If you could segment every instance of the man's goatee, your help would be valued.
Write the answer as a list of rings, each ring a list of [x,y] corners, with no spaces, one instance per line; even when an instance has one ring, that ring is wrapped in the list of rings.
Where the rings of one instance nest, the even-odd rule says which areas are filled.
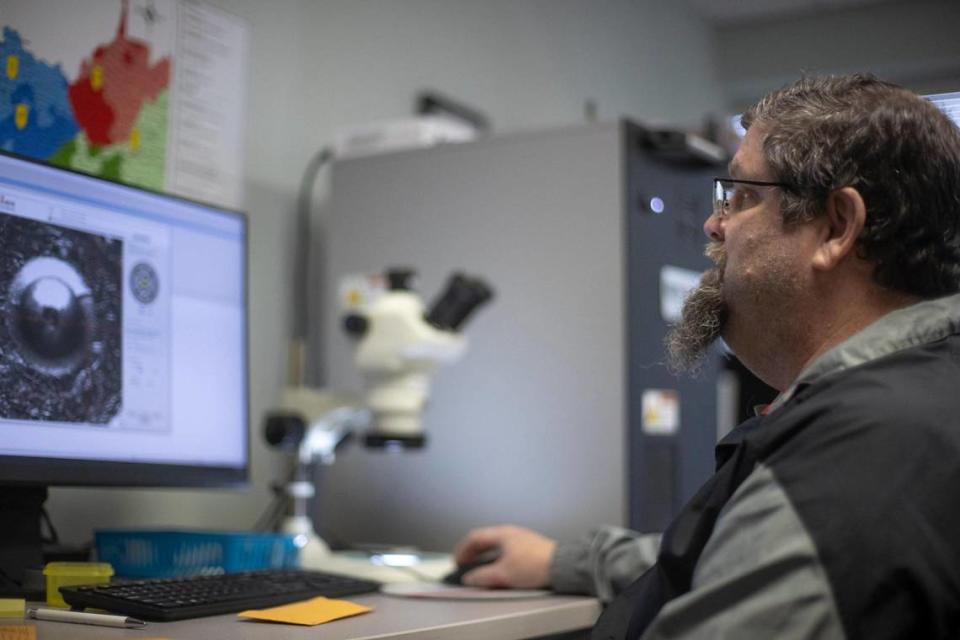
[[[708,349],[721,334],[727,317],[727,309],[722,296],[723,272],[727,258],[721,244],[712,243],[707,246],[705,254],[718,265],[704,273],[698,286],[687,298],[683,307],[680,322],[670,330],[665,339],[668,368],[675,373],[687,373],[694,376],[699,372]]]

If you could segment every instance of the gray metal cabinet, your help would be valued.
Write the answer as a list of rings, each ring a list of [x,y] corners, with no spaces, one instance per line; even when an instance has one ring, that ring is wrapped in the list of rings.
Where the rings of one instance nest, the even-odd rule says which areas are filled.
[[[581,535],[594,524],[609,523],[656,531],[710,473],[716,429],[715,367],[709,367],[699,379],[677,381],[663,367],[660,271],[665,264],[699,271],[707,266],[701,225],[709,213],[711,169],[658,160],[640,147],[637,127],[619,122],[497,137],[477,142],[335,162],[331,174],[331,198],[321,237],[322,351],[327,381],[333,388],[359,388],[361,382],[350,364],[350,346],[337,321],[336,286],[343,274],[375,272],[390,266],[413,266],[421,274],[419,290],[429,302],[455,268],[485,277],[496,290],[496,298],[468,323],[469,351],[463,360],[437,373],[424,423],[429,445],[422,451],[393,453],[350,446],[323,475],[317,519],[329,540],[414,544],[429,549],[448,549],[469,527],[502,522],[521,523],[565,540]],[[641,427],[643,390],[666,390],[678,393],[680,427],[674,435],[646,435]]]

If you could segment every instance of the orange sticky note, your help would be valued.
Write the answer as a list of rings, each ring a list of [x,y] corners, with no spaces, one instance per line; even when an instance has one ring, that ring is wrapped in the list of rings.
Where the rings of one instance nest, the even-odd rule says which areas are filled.
[[[37,640],[36,627],[31,625],[0,625],[0,640]]]
[[[372,611],[372,608],[344,600],[317,597],[312,599],[304,601],[261,610],[250,610],[239,613],[239,617],[268,621],[312,626]]]

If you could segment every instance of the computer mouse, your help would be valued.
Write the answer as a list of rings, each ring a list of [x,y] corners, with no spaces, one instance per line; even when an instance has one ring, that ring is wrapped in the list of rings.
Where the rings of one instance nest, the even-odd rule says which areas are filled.
[[[467,563],[457,566],[455,570],[445,576],[440,580],[445,584],[459,586],[463,585],[462,579],[465,574],[472,570],[481,566],[495,562],[500,555],[499,550],[490,550],[480,554],[473,560]]]

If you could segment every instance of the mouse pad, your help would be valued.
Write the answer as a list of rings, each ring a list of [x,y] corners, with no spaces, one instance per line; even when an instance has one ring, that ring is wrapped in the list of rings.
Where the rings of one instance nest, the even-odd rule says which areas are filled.
[[[386,584],[381,587],[381,593],[401,597],[432,599],[463,600],[500,600],[523,599],[550,596],[553,592],[546,590],[491,589],[447,585],[441,583],[425,582],[417,583],[398,583]]]

